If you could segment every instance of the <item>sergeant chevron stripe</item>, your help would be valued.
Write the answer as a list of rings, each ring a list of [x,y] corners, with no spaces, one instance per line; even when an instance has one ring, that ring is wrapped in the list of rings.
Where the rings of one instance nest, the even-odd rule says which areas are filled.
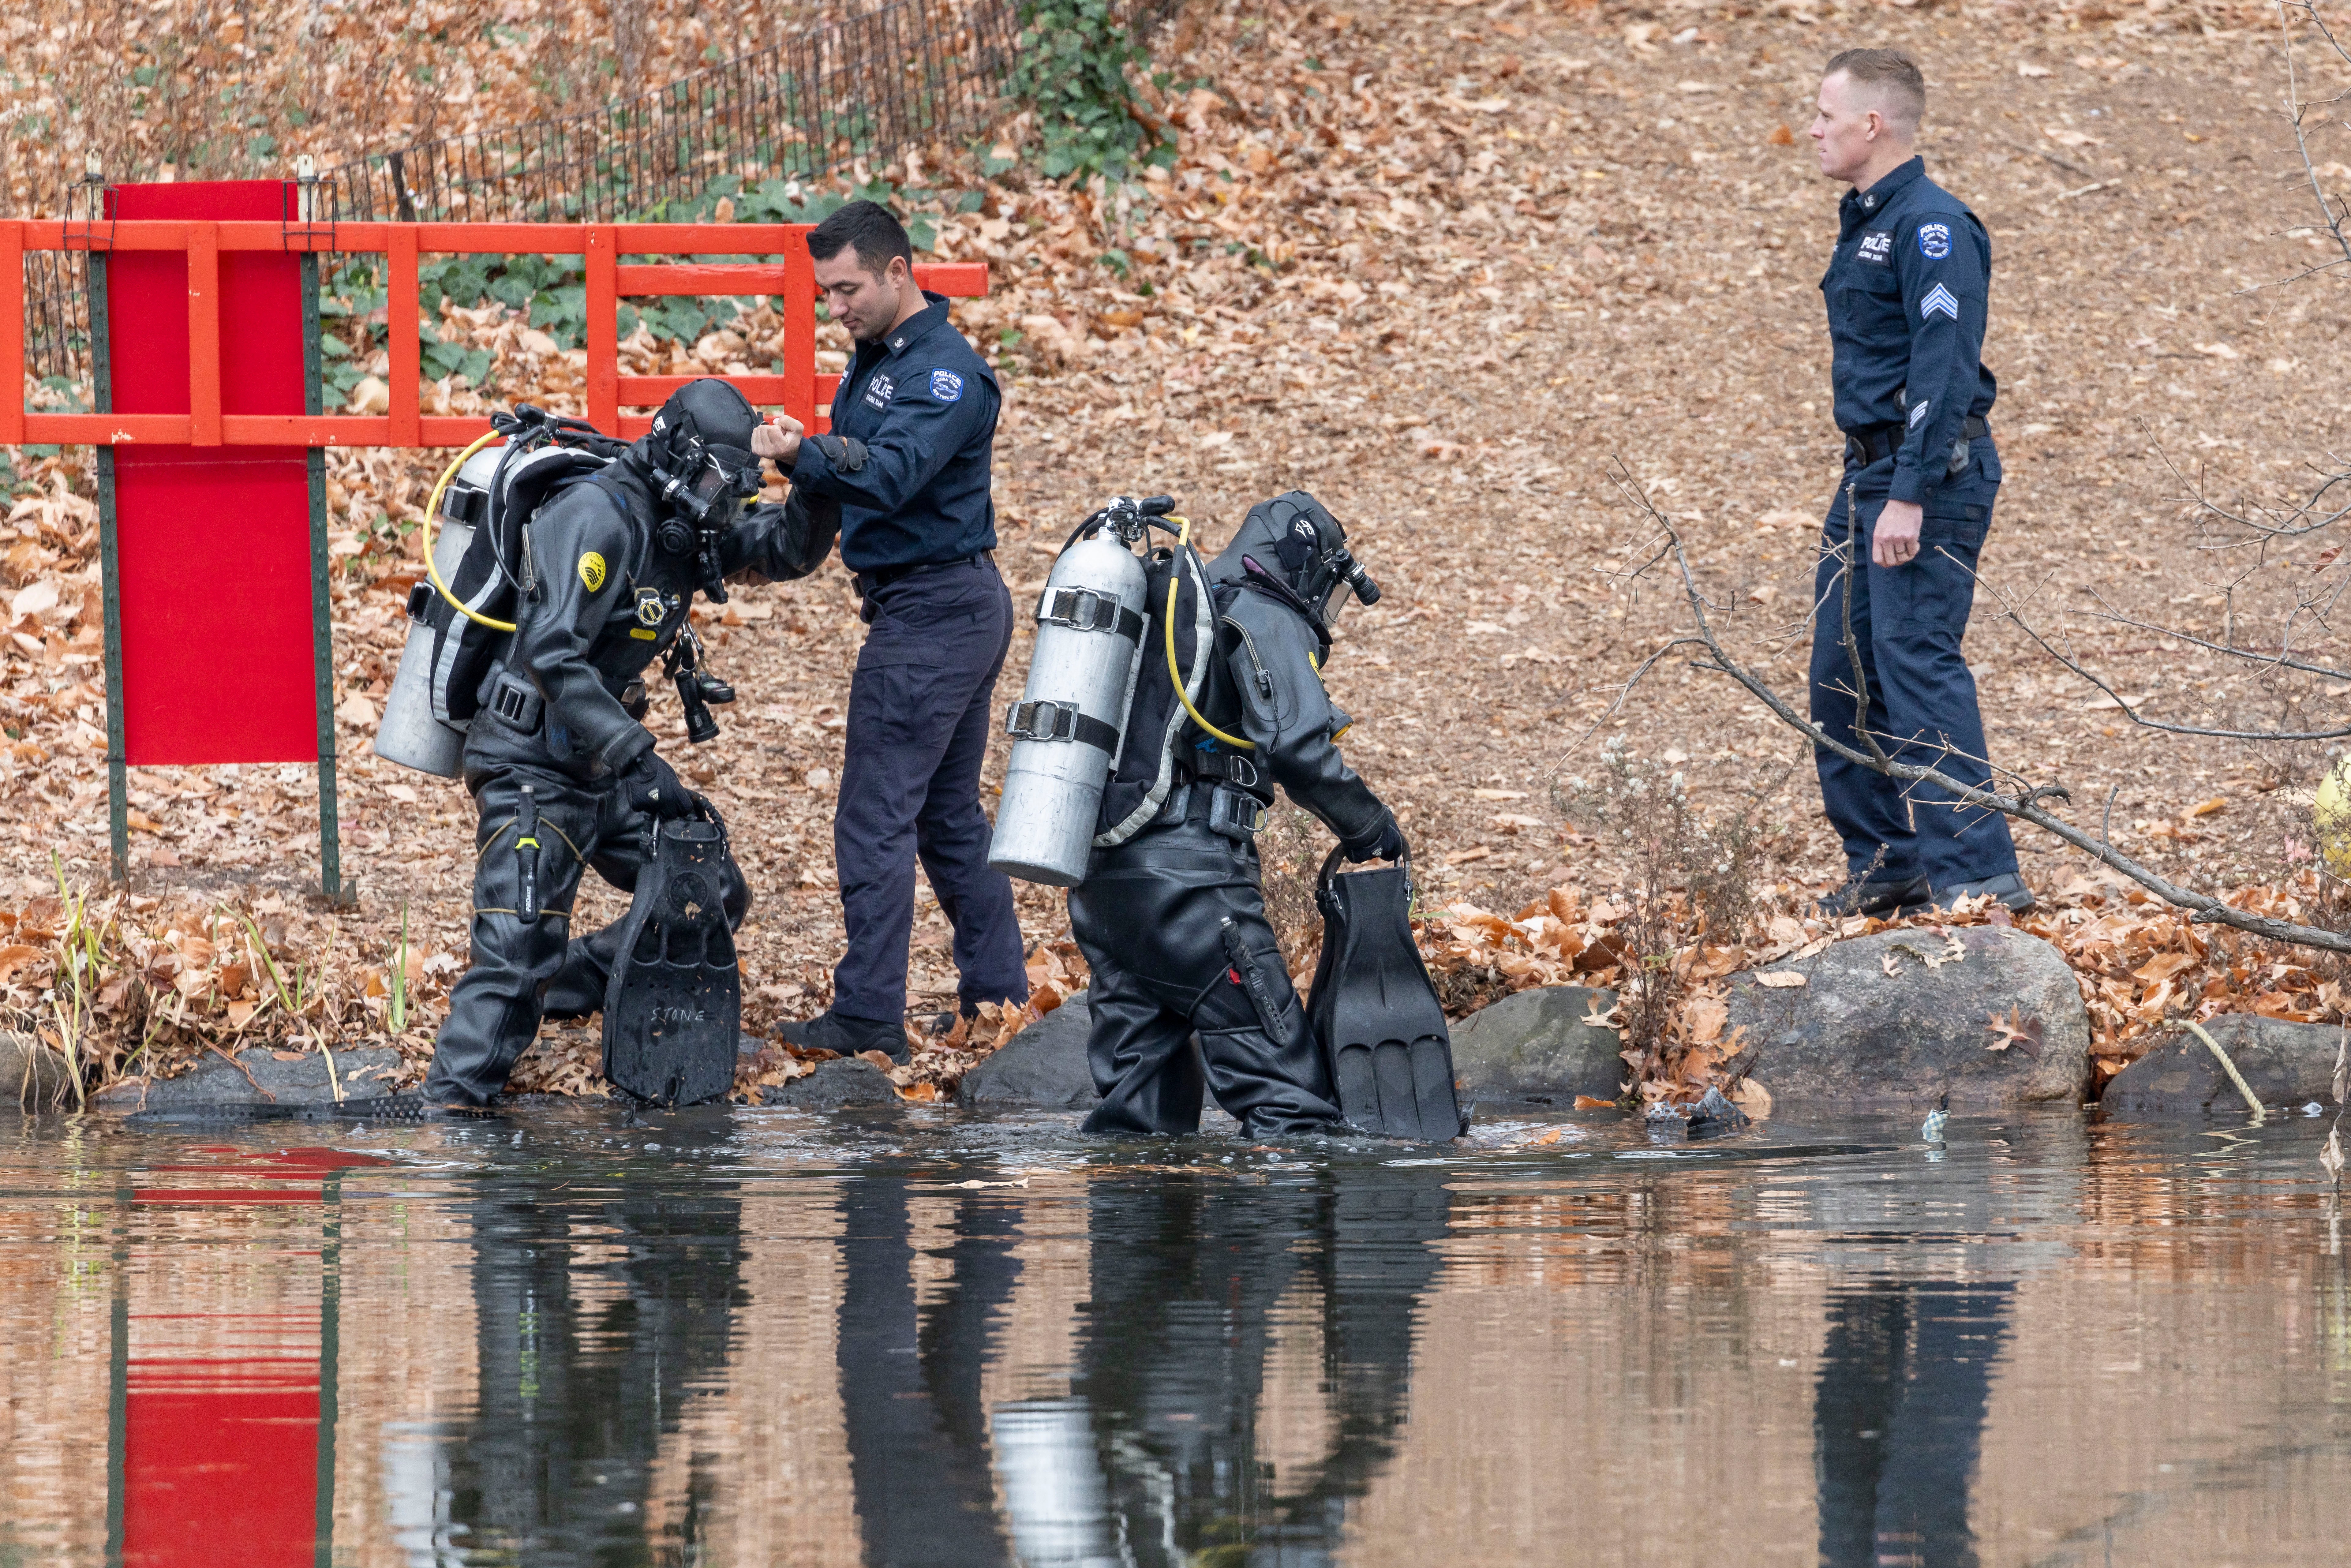
[[[1959,316],[1958,301],[1946,286],[1938,282],[1921,300],[1919,308],[1922,319],[1939,312],[1956,322]]]

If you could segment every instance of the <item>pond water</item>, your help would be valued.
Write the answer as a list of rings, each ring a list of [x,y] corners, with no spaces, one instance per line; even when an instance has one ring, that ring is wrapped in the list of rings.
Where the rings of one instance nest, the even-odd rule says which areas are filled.
[[[946,1110],[827,1117],[778,1111],[641,1114],[581,1105],[457,1125],[143,1132],[102,1118],[28,1122],[0,1143],[2,1563],[205,1564],[1414,1564],[1609,1563],[2267,1564],[2343,1562],[2351,1535],[2351,1277],[2312,1118],[2247,1130],[2094,1127],[2071,1115],[1953,1120],[1938,1150],[1906,1119],[1782,1124],[1704,1145],[1664,1144],[1601,1118],[1480,1121],[1473,1149],[1091,1142],[1058,1115],[977,1122]]]

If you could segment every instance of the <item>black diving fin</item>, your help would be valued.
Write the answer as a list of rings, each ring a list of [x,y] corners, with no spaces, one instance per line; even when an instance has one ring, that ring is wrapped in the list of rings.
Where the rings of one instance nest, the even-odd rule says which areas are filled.
[[[740,978],[737,950],[722,903],[729,852],[726,829],[716,821],[656,821],[631,907],[620,925],[617,952],[606,988],[603,1011],[603,1071],[610,1082],[637,1099],[663,1106],[688,1105],[724,1098],[733,1086],[740,1029]]]
[[[1322,866],[1315,896],[1324,922],[1323,944],[1310,994],[1309,1019],[1328,1062],[1345,1120],[1364,1133],[1440,1143],[1458,1137],[1467,1127],[1456,1096],[1449,1036],[1443,1010],[1411,933],[1408,857],[1392,867],[1337,873],[1341,852],[1335,849]]]

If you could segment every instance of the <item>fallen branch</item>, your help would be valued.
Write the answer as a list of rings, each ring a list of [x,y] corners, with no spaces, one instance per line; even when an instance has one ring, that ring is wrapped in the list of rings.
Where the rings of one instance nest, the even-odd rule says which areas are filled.
[[[2177,883],[2041,807],[2041,798],[2064,792],[2057,785],[2043,785],[2010,794],[1970,785],[1939,769],[1869,755],[1837,739],[1792,708],[1776,691],[1729,654],[1711,624],[1705,598],[1677,527],[1642,491],[1621,459],[1614,460],[1618,486],[1667,538],[1665,551],[1676,563],[1698,639],[1706,647],[1712,663],[1693,663],[1693,667],[1726,674],[1813,746],[1906,784],[1932,783],[1948,793],[1951,808],[1969,807],[1995,811],[2039,828],[2132,881],[2167,903],[2189,911],[2194,921],[2225,926],[2274,941],[2351,955],[2351,935],[2255,914]]]

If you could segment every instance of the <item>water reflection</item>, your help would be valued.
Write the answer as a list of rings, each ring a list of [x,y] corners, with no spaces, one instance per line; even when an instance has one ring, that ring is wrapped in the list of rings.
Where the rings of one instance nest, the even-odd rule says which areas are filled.
[[[1442,1169],[1359,1171],[1343,1184],[1322,1173],[1265,1178],[1260,1186],[1142,1177],[1097,1183],[1092,1200],[1091,1294],[1075,1387],[1089,1406],[1109,1506],[1128,1561],[1145,1565],[1197,1562],[1304,1564],[1326,1562],[1339,1545],[1352,1500],[1389,1457],[1405,1408],[1417,1303],[1440,1268],[1433,1245],[1446,1235],[1450,1203]],[[1320,1382],[1328,1398],[1318,1436],[1276,1463],[1263,1417],[1269,1362],[1286,1331],[1319,1343]]]
[[[0,1150],[0,1317],[19,1354],[0,1359],[0,1563],[417,1568],[483,1564],[1029,1564],[1038,1568],[1555,1563],[2333,1563],[2351,1524],[2351,1297],[2314,1155],[2325,1131],[2288,1124],[2253,1135],[2085,1132],[2077,1121],[1962,1124],[1940,1163],[1869,1126],[1790,1129],[1687,1160],[1598,1134],[1418,1164],[1386,1152],[1281,1157],[1207,1142],[1104,1150],[1050,1124],[1005,1130],[942,1115],[862,1127],[761,1115],[640,1124],[581,1113],[477,1131],[366,1132],[377,1148],[232,1146],[34,1130]]]
[[[1994,1358],[2004,1337],[2012,1290],[2009,1285],[1938,1286],[1879,1281],[1832,1295],[1814,1407],[1821,1563],[1827,1568],[1866,1568],[1878,1564],[1917,1564],[1923,1568],[1973,1568],[1978,1561],[1970,1513],[1970,1489],[1980,1451]]]
[[[685,1397],[727,1364],[736,1313],[748,1303],[740,1285],[741,1209],[733,1181],[717,1172],[708,1181],[634,1188],[625,1183],[574,1199],[521,1189],[502,1175],[463,1205],[472,1228],[477,1412],[450,1433],[434,1474],[447,1499],[447,1541],[475,1558],[580,1563],[632,1559],[653,1530],[691,1546],[714,1500],[708,1476],[689,1469],[661,1520],[653,1515],[653,1474],[663,1438],[676,1430]],[[667,1146],[682,1155],[712,1137],[670,1133]]]
[[[879,1173],[849,1179],[841,1186],[843,1284],[837,1343],[849,1461],[867,1563],[879,1565],[1002,1563],[1007,1557],[997,1521],[979,1386],[991,1324],[1006,1305],[1020,1268],[1011,1256],[1017,1208],[977,1191],[956,1202],[944,1292],[925,1308],[917,1305],[907,1177]]]

